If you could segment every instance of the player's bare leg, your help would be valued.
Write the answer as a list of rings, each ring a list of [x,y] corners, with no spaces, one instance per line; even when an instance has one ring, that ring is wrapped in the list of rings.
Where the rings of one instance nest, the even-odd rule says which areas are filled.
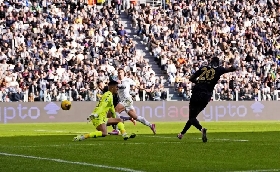
[[[117,129],[115,132],[116,132],[118,133],[114,133],[114,131],[113,132],[109,132],[108,134],[113,135],[119,135],[120,132],[124,138],[124,140],[127,140],[129,138],[135,138],[136,136],[137,135],[133,133],[129,136],[127,135],[125,130],[124,128],[124,124],[122,119],[117,117],[118,118],[109,118],[107,122],[107,126],[112,126],[110,125],[114,126],[113,125],[117,126],[117,128],[119,128],[119,130]],[[108,113],[107,115],[109,115]]]
[[[119,135],[120,131],[119,133],[119,130],[117,130],[117,125],[114,124],[112,125],[113,131],[108,133],[108,134],[113,135]],[[113,116],[111,112],[109,111],[107,114],[107,118],[112,118]],[[107,124],[107,126],[108,126],[108,125]]]
[[[107,134],[114,135],[119,135],[120,134],[120,130],[119,132],[118,128],[116,124],[112,124],[113,129],[114,130],[110,132]],[[107,114],[107,118],[112,118],[113,117],[111,112],[109,111]],[[117,118],[119,116],[117,112],[116,115],[117,113]]]
[[[127,134],[125,129],[124,126],[123,120],[120,118],[110,118],[109,120],[108,118],[107,126],[112,125],[117,125],[125,141],[126,140],[129,138],[135,138],[136,136],[136,134],[132,133],[130,136]]]
[[[110,132],[107,134],[114,135],[119,135],[120,133],[119,129],[118,131],[118,126],[116,124],[112,124],[113,129],[114,130]],[[118,115],[122,112],[117,112],[116,110],[116,114],[118,118],[121,118],[123,123],[124,123],[124,119],[123,118],[125,117]],[[107,118],[112,118],[112,114],[113,113],[109,112],[108,111]],[[135,121],[134,124],[135,126]]]
[[[113,116],[111,112],[108,112],[107,114],[107,118],[112,118]]]
[[[96,127],[97,131],[89,133],[83,135],[79,135],[75,137],[74,137],[73,141],[80,141],[90,138],[104,137],[107,136],[107,128],[106,123],[103,123]]]
[[[74,138],[74,141],[81,141],[90,138],[104,137],[108,135],[107,128],[107,126],[114,125],[118,125],[118,126],[120,129],[120,131],[125,141],[126,140],[130,138],[135,138],[136,136],[137,135],[133,133],[129,136],[126,132],[122,119],[118,118],[109,118],[106,125],[106,123],[100,125],[96,127],[97,131],[82,135],[78,136]]]
[[[133,119],[139,122],[140,122],[145,125],[150,127],[154,134],[156,134],[156,129],[155,124],[152,124],[143,117],[139,116],[138,117],[135,110],[131,105],[131,107],[126,109],[124,105],[121,103],[119,103],[116,107],[116,109],[115,107],[116,112],[126,110],[127,114]]]
[[[125,108],[122,104],[118,103],[119,104],[115,107],[115,111],[118,113],[116,114],[119,114],[124,111],[125,111]],[[131,117],[127,117],[121,116],[119,117],[125,121],[130,120],[132,123],[133,121],[134,126],[136,123],[135,119],[130,116]]]
[[[150,127],[154,134],[156,134],[156,128],[155,124],[152,124],[143,117],[141,116],[137,116],[135,109],[131,109],[129,110],[128,110],[127,114],[132,118],[137,121],[140,122],[145,125]]]
[[[125,108],[123,105],[124,104],[119,103],[115,108],[115,110],[117,113],[126,110],[127,114],[129,115],[130,119],[138,121],[145,125],[150,127],[154,134],[156,134],[156,128],[155,124],[152,124],[143,117],[139,116],[137,116],[136,112],[133,107],[126,109]],[[119,133],[118,129],[116,129],[111,132],[109,132],[109,134],[114,135],[118,135]]]
[[[124,121],[125,121],[129,120],[133,122],[134,126],[136,124],[136,120],[135,122],[134,118],[130,117],[125,117],[120,115],[120,113],[124,111],[125,109],[125,107],[121,104],[120,103],[115,107],[116,115]],[[111,135],[119,135],[120,132],[119,131],[117,126],[113,126],[113,131],[108,133]]]
[[[116,111],[117,118],[120,118],[124,121],[122,122],[129,120],[131,120],[134,124],[135,126],[135,122],[136,123],[134,119],[130,117],[125,117],[120,115],[120,113],[123,111],[120,112]],[[107,117],[108,118],[112,118],[113,117],[111,112],[108,112]],[[113,124],[112,126],[114,126]]]
[[[120,133],[121,132],[117,129],[117,125],[116,124],[112,124],[113,131],[109,132],[108,133],[108,134],[113,135],[119,135]],[[113,116],[111,112],[109,111],[107,114],[107,118],[112,118]],[[122,122],[124,122],[123,120]],[[109,126],[108,124],[107,126]]]

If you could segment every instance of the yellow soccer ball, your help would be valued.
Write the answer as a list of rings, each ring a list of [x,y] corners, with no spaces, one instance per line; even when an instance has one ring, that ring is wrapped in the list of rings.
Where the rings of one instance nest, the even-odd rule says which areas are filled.
[[[62,110],[70,110],[71,106],[71,102],[67,100],[65,100],[61,102],[61,106]]]

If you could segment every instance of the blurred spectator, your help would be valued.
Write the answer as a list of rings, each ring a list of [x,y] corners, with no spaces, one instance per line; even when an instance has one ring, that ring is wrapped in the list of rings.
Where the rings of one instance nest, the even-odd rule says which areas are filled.
[[[180,96],[185,100],[189,100],[190,93],[187,91],[192,88],[186,88],[186,85],[191,85],[187,78],[192,74],[202,65],[207,64],[210,57],[217,56],[220,58],[222,66],[227,66],[229,58],[234,58],[235,62],[241,69],[234,73],[224,75],[215,89],[215,100],[235,100],[237,95],[238,100],[258,100],[259,91],[262,100],[274,100],[274,90],[279,90],[280,84],[279,80],[280,78],[280,29],[280,6],[279,1],[274,0],[264,1],[235,1],[231,0],[221,1],[171,1],[163,7],[150,7],[149,5],[138,7],[131,6],[128,10],[128,14],[131,19],[136,34],[143,40],[142,43],[146,45],[152,53],[156,62],[159,66],[168,76],[168,83],[175,88]],[[150,94],[152,87],[148,86],[147,91]]]

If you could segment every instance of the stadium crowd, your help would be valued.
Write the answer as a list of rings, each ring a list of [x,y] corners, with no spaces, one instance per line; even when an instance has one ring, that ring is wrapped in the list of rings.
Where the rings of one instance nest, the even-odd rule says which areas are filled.
[[[192,84],[188,81],[188,77],[196,71],[201,65],[206,63],[211,56],[219,56],[222,65],[227,67],[229,58],[234,58],[236,63],[241,69],[235,73],[228,74],[223,76],[215,89],[215,100],[236,100],[236,95],[241,100],[260,100],[273,100],[274,90],[280,90],[280,29],[280,5],[278,0],[218,0],[214,1],[198,0],[187,0],[182,1],[172,2],[163,7],[153,8],[147,6],[137,10],[133,7],[129,8],[128,12],[137,33],[153,54],[157,63],[168,76],[168,82],[175,85],[180,95],[185,100],[190,99]],[[258,97],[259,91],[261,96]]]
[[[121,1],[112,1],[113,3],[98,9],[96,5],[90,6],[85,2],[77,1],[18,1],[14,2],[0,0],[0,89],[0,101],[8,102],[13,101],[23,101],[26,90],[28,90],[28,101],[43,101],[45,97],[50,101],[59,101],[70,95],[73,101],[93,101],[101,92],[102,88],[108,81],[109,75],[116,75],[116,68],[121,67],[127,71],[127,75],[133,79],[139,87],[131,89],[133,94],[138,93],[141,101],[145,89],[150,94],[149,100],[157,100],[166,99],[166,95],[162,96],[158,94],[162,86],[161,78],[154,82],[151,93],[149,65],[136,51],[135,44],[132,39],[128,37],[119,17]],[[165,7],[152,8],[147,5],[137,9],[131,4],[126,11],[133,24],[135,31],[143,40],[153,54],[157,63],[164,73],[168,75],[168,83],[175,86],[185,101],[189,99],[192,84],[188,81],[188,77],[212,56],[217,54],[221,59],[222,65],[226,66],[228,59],[233,58],[240,67],[239,71],[233,74],[225,75],[215,89],[217,99],[224,100],[234,100],[237,92],[240,100],[254,100],[260,90],[264,101],[273,99],[273,90],[280,90],[280,70],[279,66],[280,50],[280,33],[279,29],[280,17],[279,2],[275,0],[243,1],[229,1],[225,0],[209,1],[186,0],[177,2],[168,2]]]
[[[21,1],[17,2],[9,1],[0,1],[0,23],[1,27],[0,36],[1,45],[0,58],[0,100],[6,102],[11,102],[24,101],[26,93],[28,94],[28,101],[59,101],[71,97],[71,100],[78,101],[90,101],[98,99],[102,93],[102,89],[106,84],[110,75],[116,75],[117,68],[122,67],[127,71],[127,76],[134,80],[139,88],[132,88],[132,92],[136,93],[140,93],[140,100],[143,87],[143,82],[147,82],[149,76],[146,76],[149,66],[140,55],[136,53],[135,44],[132,39],[128,38],[125,30],[119,18],[120,11],[115,11],[114,7],[107,5],[101,8],[95,5],[90,6],[80,1],[46,1],[44,0],[40,2],[36,1]],[[137,65],[140,61],[142,66]]]

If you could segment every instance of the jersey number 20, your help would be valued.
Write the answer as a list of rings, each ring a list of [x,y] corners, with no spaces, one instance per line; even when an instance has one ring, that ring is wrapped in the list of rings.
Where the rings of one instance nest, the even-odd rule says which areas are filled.
[[[205,67],[201,69],[203,71],[199,77],[198,76],[198,80],[202,80],[200,81],[207,80],[212,80],[214,78],[215,74],[215,69],[211,68],[209,69],[206,67]]]

